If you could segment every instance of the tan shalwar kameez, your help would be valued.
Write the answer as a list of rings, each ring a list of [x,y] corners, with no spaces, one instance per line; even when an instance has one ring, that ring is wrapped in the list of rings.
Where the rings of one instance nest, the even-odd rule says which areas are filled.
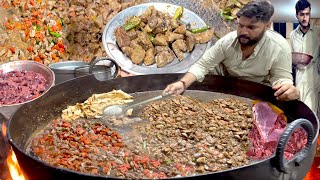
[[[320,39],[320,27],[310,26],[310,29],[309,29],[304,35],[300,29],[299,25],[295,30],[291,32],[290,39],[292,50],[294,52],[300,52],[309,54],[313,56],[313,58],[309,65],[301,69],[297,68],[296,73],[296,85],[300,92],[300,100],[304,102],[308,107],[316,113],[319,112],[319,79],[318,68],[320,48],[319,37]]]

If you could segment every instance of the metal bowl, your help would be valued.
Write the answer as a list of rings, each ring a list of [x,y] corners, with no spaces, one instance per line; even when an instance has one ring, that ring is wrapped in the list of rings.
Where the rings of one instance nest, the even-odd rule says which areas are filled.
[[[116,42],[115,33],[116,28],[123,25],[127,17],[141,15],[148,7],[153,5],[157,10],[168,13],[173,17],[176,8],[180,6],[166,3],[146,3],[144,4],[137,5],[126,9],[117,14],[114,18],[109,21],[104,30],[102,39],[104,47],[108,55],[117,62],[122,69],[130,73],[138,75],[151,74],[176,73],[183,73],[187,72],[190,66],[196,62],[211,45],[211,41],[205,44],[196,44],[194,50],[190,53],[186,54],[186,58],[182,61],[176,59],[172,62],[164,67],[158,68],[155,64],[150,66],[140,65],[133,64],[130,59],[121,51]],[[186,24],[190,23],[192,27],[190,28],[198,28],[206,26],[206,23],[196,14],[188,9],[184,8],[184,12],[181,21]]]
[[[59,62],[50,64],[48,67],[54,72],[55,76],[55,84],[58,84],[75,78],[75,69],[81,67],[85,67],[89,66],[89,64],[88,62],[80,61],[67,61],[63,62]],[[89,74],[89,69],[88,71],[83,74]]]
[[[305,68],[311,61],[313,57],[313,56],[310,55],[305,53],[296,52],[292,52],[292,64],[296,66],[297,68],[302,69],[300,68]]]
[[[6,105],[0,105],[0,113],[4,115],[8,119],[21,105],[32,101],[40,97],[47,92],[48,92],[51,87],[54,86],[55,78],[54,73],[51,69],[44,65],[40,63],[33,61],[19,60],[21,61],[15,61],[7,63],[0,65],[0,69],[3,73],[7,73],[11,71],[17,70],[22,71],[24,70],[36,72],[42,74],[47,81],[46,88],[46,90],[39,96],[31,100],[21,103]]]

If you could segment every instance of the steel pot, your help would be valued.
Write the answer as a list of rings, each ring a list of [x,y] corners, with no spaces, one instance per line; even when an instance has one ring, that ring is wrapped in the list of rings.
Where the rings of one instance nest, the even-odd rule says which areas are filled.
[[[55,83],[58,84],[72,79],[91,74],[96,74],[94,75],[98,78],[97,79],[105,80],[114,78],[117,76],[119,68],[117,63],[113,60],[108,58],[93,58],[93,60],[92,61],[88,63],[83,61],[69,61],[54,63],[49,65],[49,68],[52,69],[55,74],[55,79],[56,79]]]
[[[235,78],[208,75],[203,82],[192,84],[186,93],[190,93],[196,96],[203,96],[203,98],[210,98],[212,93],[223,93],[253,99],[257,99],[267,101],[276,105],[284,111],[288,118],[289,126],[281,137],[275,154],[268,158],[248,165],[237,168],[196,176],[174,178],[177,179],[227,179],[240,180],[244,179],[275,180],[285,179],[292,180],[301,180],[306,175],[310,168],[315,154],[316,147],[319,130],[319,123],[317,117],[306,105],[299,101],[280,102],[275,99],[274,92],[270,87],[260,84]],[[177,81],[182,75],[180,74],[162,74],[158,75],[154,75],[136,76],[105,81],[99,81],[93,75],[81,77],[58,85],[54,87],[46,94],[42,97],[30,103],[22,105],[11,118],[8,125],[8,138],[23,170],[26,176],[31,179],[116,179],[116,178],[97,176],[73,171],[52,166],[36,158],[25,151],[28,141],[37,130],[49,123],[52,119],[60,116],[62,110],[69,105],[84,101],[94,93],[102,93],[110,91],[114,89],[121,89],[128,93],[133,93],[138,92],[147,95],[155,91],[159,91],[165,88],[167,84]],[[284,160],[283,152],[289,136],[295,128],[300,127],[300,125],[306,129],[308,133],[308,142],[307,147],[292,160],[288,161]]]

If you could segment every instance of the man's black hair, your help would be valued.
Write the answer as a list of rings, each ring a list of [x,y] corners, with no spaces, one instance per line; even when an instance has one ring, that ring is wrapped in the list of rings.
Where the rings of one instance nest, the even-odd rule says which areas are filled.
[[[255,19],[256,21],[269,22],[274,13],[274,8],[272,4],[269,1],[265,0],[255,0],[248,3],[239,11],[238,10],[237,16],[238,18],[242,16]]]
[[[310,8],[311,11],[311,4],[306,0],[300,0],[296,3],[295,7],[296,11],[296,15],[298,15],[299,11],[301,11],[307,8]]]

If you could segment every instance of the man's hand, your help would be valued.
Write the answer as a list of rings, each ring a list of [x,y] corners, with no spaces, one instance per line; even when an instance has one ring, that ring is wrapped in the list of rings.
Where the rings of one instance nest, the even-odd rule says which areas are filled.
[[[164,94],[179,95],[183,93],[195,80],[196,82],[196,76],[191,73],[188,72],[178,81],[168,85],[163,92]]]
[[[277,91],[273,94],[275,95],[277,100],[287,101],[288,100],[294,100],[299,98],[300,96],[299,90],[293,85],[291,84],[278,84],[274,86],[273,85],[272,89]]]
[[[165,88],[164,93],[165,93],[173,95],[178,95],[182,94],[185,90],[185,86],[183,82],[179,81],[176,82],[171,84],[170,84]]]

